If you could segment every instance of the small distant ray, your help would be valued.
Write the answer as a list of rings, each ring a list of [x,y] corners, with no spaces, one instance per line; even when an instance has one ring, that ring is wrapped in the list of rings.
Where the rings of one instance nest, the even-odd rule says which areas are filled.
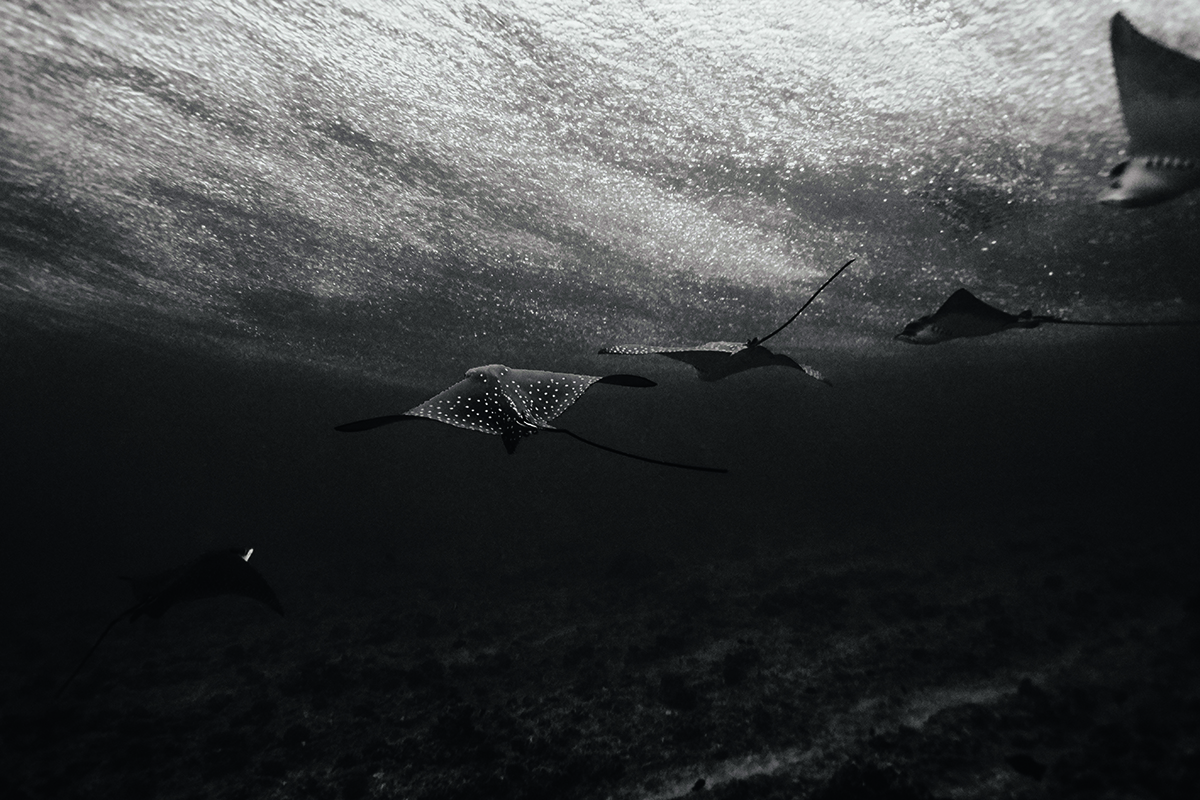
[[[922,317],[908,324],[902,332],[893,338],[913,344],[935,344],[955,338],[986,336],[1016,327],[1036,327],[1039,323],[1028,309],[1014,316],[980,300],[965,288],[960,288],[951,295],[934,314]]]
[[[746,370],[769,366],[782,366],[796,369],[828,385],[832,383],[812,366],[800,364],[788,356],[774,353],[762,344],[779,333],[798,317],[835,278],[857,259],[851,259],[835,272],[800,308],[795,314],[771,333],[761,339],[756,337],[744,343],[715,341],[696,346],[673,346],[619,345],[602,348],[598,354],[633,355],[659,354],[692,365],[696,370],[701,381],[715,381]]]
[[[158,619],[169,608],[179,603],[224,595],[241,595],[261,602],[283,616],[284,610],[274,592],[257,570],[247,563],[254,549],[230,548],[207,553],[190,562],[162,572],[139,578],[123,577],[132,587],[136,601],[134,605],[122,612],[110,622],[70,676],[59,689],[56,696],[60,696],[74,679],[109,632],[120,620],[127,617],[131,622],[143,615]]]
[[[1170,200],[1200,185],[1200,61],[1164,46],[1140,33],[1120,12],[1111,19],[1111,49],[1124,120],[1130,139],[1130,159],[1117,165],[1110,173],[1110,185],[1097,197],[1100,203],[1125,207],[1143,207]]]
[[[1045,315],[1033,315],[1030,309],[1014,315],[997,308],[977,298],[965,288],[960,288],[953,293],[934,314],[922,317],[908,324],[894,339],[913,344],[930,345],[958,338],[986,336],[1014,328],[1035,328],[1042,324],[1056,324],[1121,327],[1180,326],[1200,324],[1200,320],[1194,321],[1097,321],[1071,320]]]
[[[725,469],[689,465],[655,459],[626,452],[593,442],[549,423],[567,409],[595,382],[638,388],[654,387],[656,383],[640,376],[619,374],[603,377],[511,368],[497,363],[468,369],[465,379],[406,412],[367,419],[336,426],[335,431],[360,432],[391,423],[426,418],[461,428],[501,436],[507,451],[511,456],[522,438],[539,433],[564,433],[584,443],[619,455],[660,465],[700,471],[725,473]]]

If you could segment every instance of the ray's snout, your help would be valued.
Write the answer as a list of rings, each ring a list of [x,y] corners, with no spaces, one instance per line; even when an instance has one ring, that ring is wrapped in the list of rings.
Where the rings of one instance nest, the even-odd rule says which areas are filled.
[[[939,334],[935,327],[926,318],[909,323],[902,331],[894,336],[893,340],[920,345],[932,345],[943,341],[945,337]]]

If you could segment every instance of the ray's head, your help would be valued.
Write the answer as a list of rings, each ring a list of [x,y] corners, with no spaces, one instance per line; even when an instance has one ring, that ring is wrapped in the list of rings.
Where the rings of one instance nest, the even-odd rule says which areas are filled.
[[[500,380],[510,369],[502,364],[491,364],[472,368],[466,371],[465,375],[468,377],[478,378],[486,381],[491,380]]]
[[[1110,171],[1108,187],[1101,191],[1097,199],[1100,204],[1129,208],[1146,207],[1172,199],[1200,185],[1200,159],[1162,156],[1133,157],[1119,164]]]
[[[908,324],[901,333],[897,334],[893,339],[911,344],[928,345],[936,344],[951,338],[944,330],[935,325],[931,316],[925,316]]]

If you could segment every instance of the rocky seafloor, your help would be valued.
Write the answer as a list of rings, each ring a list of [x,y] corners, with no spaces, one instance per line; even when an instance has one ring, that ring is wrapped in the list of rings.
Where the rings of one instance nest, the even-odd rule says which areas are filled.
[[[694,794],[722,798],[1191,798],[1200,782],[1200,592],[1195,535],[1170,521],[1075,510],[965,529],[935,525],[868,536],[850,531],[834,545],[806,546],[801,523],[791,541],[736,544],[701,553],[627,548],[458,565],[381,563],[388,580],[338,582],[317,574],[276,584],[289,613],[283,619],[245,598],[226,597],[175,608],[160,620],[118,625],[61,700],[53,692],[88,645],[102,614],[73,630],[16,634],[4,667],[0,794],[13,798],[667,798]]]

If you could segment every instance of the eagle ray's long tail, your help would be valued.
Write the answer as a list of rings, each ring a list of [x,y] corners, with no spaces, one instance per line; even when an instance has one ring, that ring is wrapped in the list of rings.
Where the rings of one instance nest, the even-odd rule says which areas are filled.
[[[772,332],[766,336],[756,340],[752,340],[754,344],[760,345],[780,332],[795,320],[816,298],[823,290],[827,287],[848,267],[857,259],[850,259],[823,283],[800,308],[796,313],[780,326]]]
[[[55,699],[59,698],[73,681],[111,630],[119,621],[127,616],[136,609],[142,605],[142,602],[124,611],[112,620],[96,640],[71,674],[55,693]]]
[[[1200,320],[1160,321],[1105,321],[1071,320],[1048,316],[1034,316],[1034,320],[1040,323],[1048,323],[1070,325],[1119,327],[1160,327],[1200,325]]]
[[[656,459],[627,452],[594,442],[562,428],[550,428],[539,431],[545,433],[553,432],[562,433],[591,446],[616,454],[650,463],[671,467],[699,471],[717,473],[727,473],[728,469],[684,464]]]

